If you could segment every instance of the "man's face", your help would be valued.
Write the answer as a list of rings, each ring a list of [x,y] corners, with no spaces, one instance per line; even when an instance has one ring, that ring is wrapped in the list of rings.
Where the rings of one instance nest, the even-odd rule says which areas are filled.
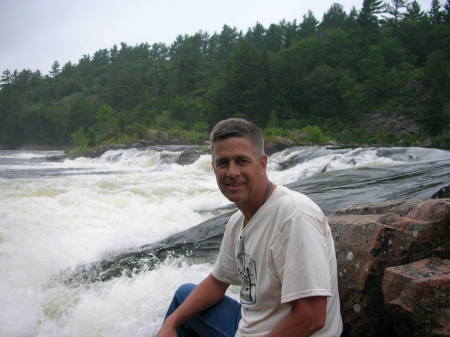
[[[266,180],[267,155],[257,156],[254,146],[248,138],[244,137],[233,137],[216,142],[213,148],[213,168],[219,188],[225,197],[239,205],[244,205],[251,202],[259,194],[263,193],[265,178]]]

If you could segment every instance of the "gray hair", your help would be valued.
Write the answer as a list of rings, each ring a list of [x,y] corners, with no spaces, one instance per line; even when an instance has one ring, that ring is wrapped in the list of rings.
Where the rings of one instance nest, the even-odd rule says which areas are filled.
[[[264,141],[262,133],[258,127],[253,123],[244,119],[238,118],[228,118],[230,119],[223,120],[216,124],[210,134],[211,150],[212,154],[214,150],[214,144],[219,141],[227,139],[233,137],[244,137],[249,139],[254,146],[256,154],[260,156],[264,154]]]

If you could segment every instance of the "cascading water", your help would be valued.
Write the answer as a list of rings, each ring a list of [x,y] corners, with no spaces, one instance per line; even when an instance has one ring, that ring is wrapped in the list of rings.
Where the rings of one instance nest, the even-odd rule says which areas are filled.
[[[211,168],[210,157],[199,148],[156,147],[143,150],[134,149],[110,151],[96,159],[82,158],[60,162],[49,161],[45,158],[61,153],[38,151],[0,151],[0,308],[0,337],[59,336],[153,336],[159,327],[171,296],[178,285],[185,282],[198,282],[210,272],[214,257],[201,261],[183,257],[170,257],[150,269],[131,276],[118,276],[103,282],[66,283],[57,277],[62,271],[73,270],[78,266],[104,260],[131,249],[155,242],[192,227],[213,216],[215,209],[228,205],[228,201],[218,191]],[[269,177],[275,184],[285,184],[310,196],[329,214],[341,207],[358,202],[413,198],[428,198],[441,187],[449,183],[450,171],[450,152],[436,149],[412,148],[360,148],[300,147],[287,149],[272,156],[269,165]],[[187,150],[198,153],[193,161],[184,165],[178,164],[178,159]]]

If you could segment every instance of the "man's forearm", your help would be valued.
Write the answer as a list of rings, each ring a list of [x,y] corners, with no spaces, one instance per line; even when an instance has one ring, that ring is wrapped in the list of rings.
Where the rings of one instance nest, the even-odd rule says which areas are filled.
[[[271,332],[267,337],[309,337],[315,332],[321,329],[325,325],[326,315],[326,297],[311,297],[298,300],[293,302],[291,311]]]
[[[191,293],[179,307],[168,317],[164,323],[166,325],[176,328],[183,324],[183,322],[210,307],[220,301],[223,297],[229,285],[216,279],[210,274],[207,278],[202,281]]]

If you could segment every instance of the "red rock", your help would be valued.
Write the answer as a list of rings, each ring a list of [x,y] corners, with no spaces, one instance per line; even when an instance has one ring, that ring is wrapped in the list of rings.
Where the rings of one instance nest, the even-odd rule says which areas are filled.
[[[386,310],[389,315],[393,318],[392,323],[392,328],[397,336],[409,336],[413,337],[436,336],[450,336],[450,260],[433,258],[419,261],[410,264],[387,268],[384,273],[383,286],[383,292]]]
[[[335,242],[338,268],[339,289],[344,327],[343,336],[363,336],[368,337],[389,335],[389,330],[391,325],[390,318],[385,311],[382,292],[382,281],[385,268],[411,263],[415,261],[434,256],[450,259],[450,199],[434,199],[423,201],[418,200],[398,201],[379,203],[367,203],[353,206],[337,212],[337,216],[328,218]]]

